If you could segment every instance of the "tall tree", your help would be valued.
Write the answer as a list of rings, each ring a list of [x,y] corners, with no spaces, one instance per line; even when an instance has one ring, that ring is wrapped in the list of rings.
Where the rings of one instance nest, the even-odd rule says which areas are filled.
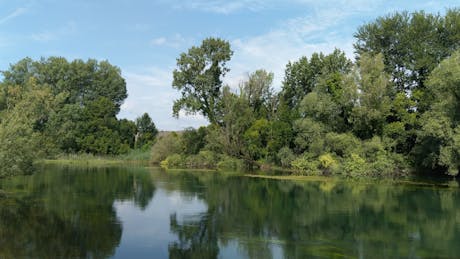
[[[275,96],[273,90],[272,85],[274,74],[261,69],[250,74],[247,81],[242,84],[241,88],[241,92],[244,97],[248,100],[250,106],[251,106],[258,117],[263,116],[267,116],[273,112],[274,108],[274,100]]]
[[[121,75],[121,70],[105,61],[99,62],[90,58],[88,61],[76,60],[70,62],[61,57],[52,57],[36,61],[26,58],[10,66],[8,70],[2,72],[4,78],[0,86],[0,111],[12,109],[25,93],[31,91],[28,87],[28,83],[31,79],[38,85],[48,89],[56,100],[57,105],[52,109],[42,113],[39,122],[33,129],[44,135],[62,151],[67,152],[95,152],[101,154],[117,154],[127,148],[120,148],[124,144],[129,148],[129,141],[120,141],[120,129],[116,116],[122,103],[127,96],[126,84]]]
[[[384,56],[385,71],[392,76],[392,81],[400,91],[406,91],[424,88],[426,78],[430,73],[443,59],[447,57],[460,46],[459,34],[460,28],[460,9],[448,9],[445,16],[429,14],[422,11],[409,14],[408,12],[397,13],[379,18],[375,21],[361,26],[355,36],[357,40],[355,47],[359,58],[363,53],[371,53],[375,55],[381,52]]]
[[[173,73],[173,87],[181,92],[181,98],[174,101],[173,109],[173,113],[177,118],[181,109],[188,113],[200,113],[208,119],[210,123],[215,124],[220,123],[219,116],[222,94],[222,77],[230,70],[225,65],[230,59],[233,53],[228,42],[218,38],[206,38],[199,47],[193,47],[189,49],[187,53],[182,53],[177,60],[177,68]]]
[[[386,122],[386,118],[390,115],[392,91],[392,89],[389,83],[389,77],[384,71],[383,56],[380,54],[374,57],[368,54],[364,54],[359,61],[359,75],[357,75],[357,81],[359,92],[358,102],[353,109],[353,129],[355,134],[360,137],[365,139],[377,135],[382,136],[384,126]]]
[[[149,113],[144,113],[143,115],[136,119],[136,123],[137,131],[135,145],[137,147],[141,147],[149,143],[153,143],[158,133],[158,131],[154,123],[148,114]]]
[[[33,167],[33,162],[35,158],[39,157],[41,153],[45,152],[48,144],[41,132],[35,129],[40,128],[42,123],[43,115],[49,113],[55,104],[55,100],[50,92],[48,88],[36,84],[35,80],[29,79],[22,89],[15,88],[16,92],[15,105],[11,107],[5,112],[0,114],[0,177],[8,176],[26,173],[30,172]]]
[[[418,132],[417,137],[417,143],[414,149],[415,159],[416,164],[420,169],[440,171],[446,171],[451,175],[457,175],[460,168],[460,66],[460,51],[456,51],[453,55],[442,62],[431,74],[427,83],[428,90],[433,96],[433,101],[430,107],[430,111],[422,115],[421,122],[421,128]]]

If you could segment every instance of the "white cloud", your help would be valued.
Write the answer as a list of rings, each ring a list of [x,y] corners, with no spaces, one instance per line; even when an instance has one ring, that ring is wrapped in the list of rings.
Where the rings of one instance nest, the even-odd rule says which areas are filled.
[[[189,127],[198,127],[207,124],[207,120],[203,117],[199,115],[187,115],[181,111],[178,119],[172,118],[172,109],[173,101],[180,97],[179,91],[173,89],[171,85],[172,81],[172,74],[173,68],[149,68],[151,69],[140,71],[123,73],[123,77],[127,80],[127,88],[129,95],[122,106],[119,116],[121,118],[135,119],[145,112],[149,113],[156,125],[161,130],[180,130]]]
[[[160,46],[165,44],[166,42],[166,38],[162,37],[158,38],[156,38],[151,41],[151,42],[153,45],[157,45]]]
[[[258,11],[266,8],[269,4],[275,1],[265,0],[237,0],[233,1],[219,0],[196,0],[194,1],[173,1],[172,6],[179,9],[194,9],[209,12],[221,14],[228,14],[232,13],[236,11],[243,10]],[[169,3],[172,1],[167,1]]]
[[[58,40],[62,37],[67,36],[76,32],[77,30],[77,26],[75,22],[68,22],[67,24],[55,30],[46,30],[41,32],[35,33],[30,36],[31,39],[35,41],[42,42],[46,43],[47,42]]]
[[[185,38],[180,34],[175,34],[174,36],[168,37],[161,37],[155,38],[150,41],[150,44],[153,46],[164,46],[174,48],[179,48],[183,47],[184,44],[191,41],[192,40],[188,40]]]
[[[247,38],[236,39],[231,42],[235,54],[229,65],[232,70],[229,74],[225,82],[235,87],[249,73],[262,68],[275,73],[274,86],[279,89],[284,76],[285,67],[288,62],[297,60],[303,56],[309,56],[315,52],[331,53],[335,48],[343,49],[349,58],[353,58],[353,33],[347,34],[342,33],[343,27],[339,26],[343,20],[354,14],[346,9],[335,8],[333,9],[321,9],[310,15],[295,18],[285,21],[277,28],[264,34]]]
[[[15,10],[6,16],[2,18],[0,18],[0,25],[5,23],[10,20],[23,14],[27,12],[27,8],[21,7],[16,9]]]

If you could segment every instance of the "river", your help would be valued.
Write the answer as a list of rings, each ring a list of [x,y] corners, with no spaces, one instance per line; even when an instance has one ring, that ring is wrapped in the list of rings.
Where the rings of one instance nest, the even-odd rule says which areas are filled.
[[[79,168],[60,166],[46,166],[34,175],[0,179],[0,258],[245,258],[426,258],[437,257],[460,258],[460,194],[457,182],[419,182],[355,181],[330,178],[311,180],[280,180],[248,177],[238,173],[222,173],[177,171],[167,172],[157,169],[137,167]]]

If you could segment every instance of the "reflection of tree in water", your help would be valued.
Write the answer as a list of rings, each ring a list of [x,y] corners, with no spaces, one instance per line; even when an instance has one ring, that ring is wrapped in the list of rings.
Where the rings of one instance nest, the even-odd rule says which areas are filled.
[[[154,195],[155,188],[148,173],[141,171],[129,171],[121,169],[99,169],[85,170],[79,169],[61,168],[56,170],[25,177],[18,177],[6,180],[0,183],[0,189],[5,192],[0,198],[0,258],[21,258],[25,257],[42,258],[105,258],[111,256],[120,242],[122,231],[122,226],[116,215],[113,205],[115,200],[132,200],[141,208],[145,208]]]
[[[384,257],[418,257],[437,256],[454,257],[460,253],[460,215],[458,208],[460,201],[460,194],[457,189],[425,188],[408,185],[382,184],[365,184],[330,181],[326,182],[307,182],[279,181],[238,177],[224,177],[217,175],[184,174],[179,176],[169,176],[173,189],[178,187],[185,193],[202,198],[208,205],[208,211],[201,216],[187,217],[180,222],[175,215],[170,216],[171,231],[178,236],[178,241],[170,245],[170,257],[216,258],[220,250],[219,245],[232,241],[237,242],[241,250],[250,258],[271,258],[274,246],[280,246],[285,258],[334,257],[372,257],[378,254]]]
[[[170,215],[170,222],[171,232],[177,234],[179,241],[169,245],[169,258],[217,258],[219,252],[217,234],[215,227],[216,227],[213,217],[214,214],[209,214],[207,213],[199,216],[196,220],[186,220],[180,224],[178,223],[176,214]]]

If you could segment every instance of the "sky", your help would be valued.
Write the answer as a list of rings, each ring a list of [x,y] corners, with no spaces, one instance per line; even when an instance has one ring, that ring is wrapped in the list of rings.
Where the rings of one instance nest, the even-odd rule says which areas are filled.
[[[202,40],[209,37],[218,37],[230,42],[234,55],[228,65],[231,70],[224,79],[225,83],[235,88],[252,72],[262,68],[275,74],[273,88],[278,91],[281,87],[286,63],[317,52],[330,53],[336,48],[343,50],[349,58],[354,59],[353,35],[361,25],[371,22],[377,18],[399,11],[412,12],[422,10],[428,13],[444,13],[447,8],[460,7],[458,0],[435,1],[407,0],[403,1],[387,0],[220,0],[6,0],[0,0],[0,71],[7,70],[13,64],[26,57],[36,59],[52,56],[60,56],[69,59],[89,59],[106,60],[120,68],[127,85],[128,97],[123,104],[118,117],[132,120],[147,112],[160,130],[179,130],[189,127],[197,127],[208,124],[202,116],[180,114],[178,119],[172,117],[172,104],[181,94],[172,88],[172,72],[176,66],[176,58],[191,47],[200,45]]]

